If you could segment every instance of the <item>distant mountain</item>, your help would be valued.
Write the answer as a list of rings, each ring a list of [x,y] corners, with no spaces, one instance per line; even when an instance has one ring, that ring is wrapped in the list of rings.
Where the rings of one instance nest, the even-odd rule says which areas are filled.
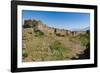
[[[87,27],[83,29],[81,30],[84,31],[90,30],[90,27]]]
[[[91,29],[90,28],[88,25],[88,27],[81,29],[74,29],[70,31],[76,31],[83,32]]]

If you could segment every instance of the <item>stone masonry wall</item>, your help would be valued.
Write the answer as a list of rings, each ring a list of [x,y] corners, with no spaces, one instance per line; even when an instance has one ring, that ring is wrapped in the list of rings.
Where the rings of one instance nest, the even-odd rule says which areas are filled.
[[[29,26],[35,28],[33,29],[37,29],[47,34],[56,34],[64,36],[66,35],[70,35],[75,36],[81,33],[76,32],[72,32],[68,30],[55,28],[49,27],[45,25],[40,21],[35,20],[25,20],[24,23],[24,25],[28,25]],[[35,21],[36,24],[32,24],[35,23],[32,21]],[[33,26],[34,26],[35,27],[33,27]]]

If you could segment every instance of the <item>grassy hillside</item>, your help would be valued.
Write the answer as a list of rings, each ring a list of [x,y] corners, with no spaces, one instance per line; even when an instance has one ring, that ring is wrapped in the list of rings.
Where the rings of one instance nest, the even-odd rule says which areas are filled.
[[[74,58],[78,58],[79,56],[79,54],[83,54],[86,49],[86,46],[89,42],[89,35],[87,33],[83,35],[81,34],[77,36],[58,36],[54,34],[51,34],[47,35],[43,33],[44,32],[38,30],[36,31],[32,28],[23,28],[23,37],[22,35],[23,41],[23,46],[24,44],[22,52],[23,59],[23,62],[40,61],[47,61],[62,60],[71,60],[74,56]]]

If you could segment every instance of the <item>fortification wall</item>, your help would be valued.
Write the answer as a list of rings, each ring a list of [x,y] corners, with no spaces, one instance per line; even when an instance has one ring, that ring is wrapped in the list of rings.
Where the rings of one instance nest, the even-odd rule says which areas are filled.
[[[33,23],[32,20],[25,20],[24,23],[25,26],[30,26],[31,28]]]
[[[26,20],[24,21],[24,25],[27,25],[34,28],[33,29],[36,29],[41,31],[47,34],[58,34],[59,35],[65,36],[65,35],[71,35],[71,36],[75,36],[80,34],[80,32],[73,32],[68,30],[64,30],[64,29],[52,28],[52,27],[49,27],[47,26],[40,21],[35,20],[35,22],[36,24],[34,24],[34,22],[33,22],[34,20]],[[33,26],[34,26],[34,27]]]
[[[62,36],[66,35],[66,30],[60,29],[56,29],[56,34],[62,35]]]

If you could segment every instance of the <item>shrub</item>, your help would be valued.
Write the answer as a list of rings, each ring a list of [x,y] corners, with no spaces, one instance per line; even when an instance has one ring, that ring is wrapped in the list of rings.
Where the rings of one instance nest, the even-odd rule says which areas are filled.
[[[38,30],[36,32],[35,30],[35,35],[36,37],[40,37],[44,35],[44,33],[42,31]]]
[[[54,43],[50,45],[50,48],[53,54],[53,56],[52,56],[55,61],[55,59],[58,60],[64,59],[64,57],[62,53],[66,50],[68,50],[66,48],[62,46],[62,45],[59,41],[55,41]]]
[[[23,28],[30,28],[33,27],[27,24],[25,24],[24,26],[23,24]]]
[[[84,35],[80,35],[79,38],[79,39],[82,44],[82,45],[86,46],[89,42],[90,39],[89,36],[88,37],[85,33]]]
[[[24,58],[28,57],[28,53],[24,50],[22,52],[23,59]]]
[[[64,47],[59,41],[56,41],[50,45],[50,49],[53,50],[57,50],[62,52],[66,50],[70,50],[69,49]]]
[[[56,36],[63,37],[65,36],[60,34],[61,33],[56,33]]]

